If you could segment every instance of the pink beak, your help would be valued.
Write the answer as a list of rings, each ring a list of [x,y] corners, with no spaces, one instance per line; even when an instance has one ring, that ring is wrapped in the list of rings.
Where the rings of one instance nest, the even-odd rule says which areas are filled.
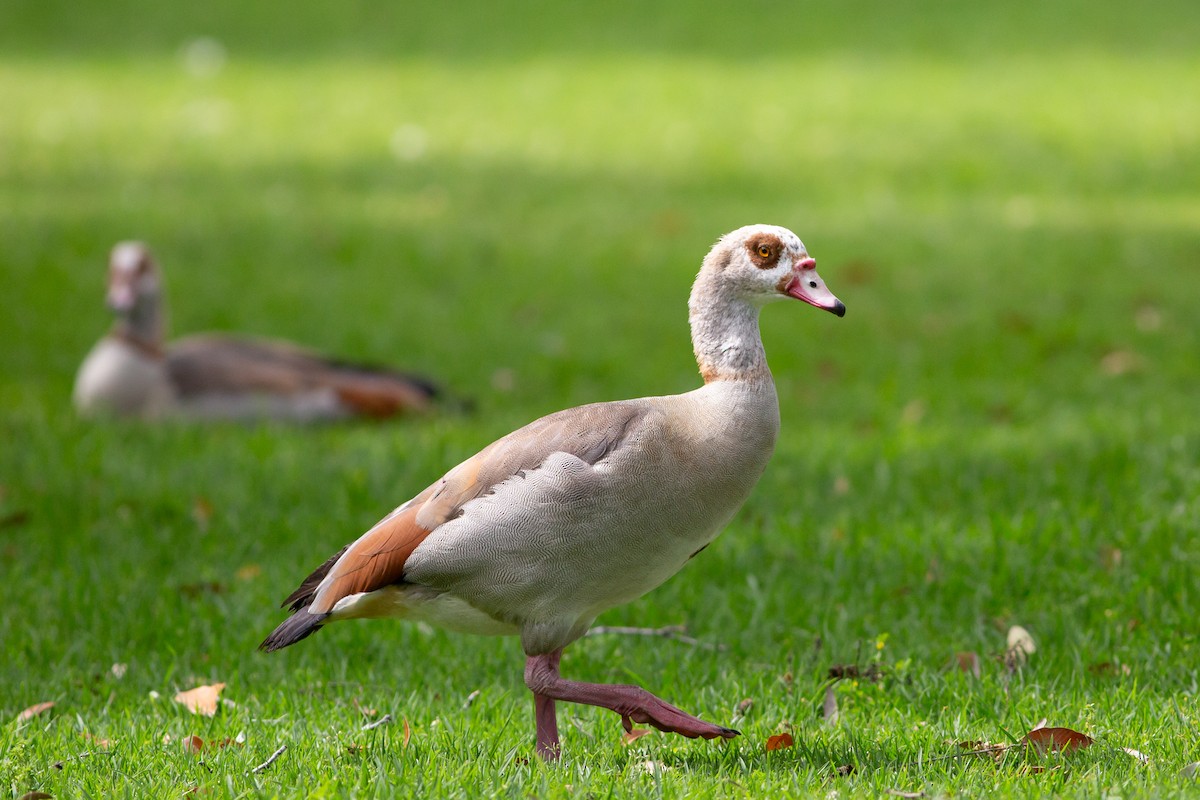
[[[845,316],[845,305],[827,289],[824,282],[817,273],[815,259],[807,257],[795,263],[793,276],[784,289],[786,295],[803,301],[813,306],[830,312],[840,317]]]

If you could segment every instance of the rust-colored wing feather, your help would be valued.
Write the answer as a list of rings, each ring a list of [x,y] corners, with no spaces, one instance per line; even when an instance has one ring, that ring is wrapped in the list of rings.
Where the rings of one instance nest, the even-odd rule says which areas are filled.
[[[404,575],[404,565],[408,557],[432,530],[421,526],[416,521],[418,511],[431,492],[427,490],[378,523],[374,527],[343,551],[314,589],[310,603],[310,611],[316,613],[329,613],[340,599],[362,592],[368,592],[401,582]]]

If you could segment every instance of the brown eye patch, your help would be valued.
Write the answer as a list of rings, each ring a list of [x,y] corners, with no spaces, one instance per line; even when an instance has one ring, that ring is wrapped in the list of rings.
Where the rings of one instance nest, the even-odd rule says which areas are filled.
[[[746,243],[746,247],[751,260],[759,269],[770,269],[776,265],[783,250],[783,244],[777,236],[767,233],[759,233],[750,238]]]

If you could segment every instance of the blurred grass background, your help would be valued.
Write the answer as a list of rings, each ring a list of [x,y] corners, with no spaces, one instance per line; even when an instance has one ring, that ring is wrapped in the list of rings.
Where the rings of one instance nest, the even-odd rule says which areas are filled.
[[[704,717],[725,718],[746,694],[759,698],[743,744],[722,750],[656,737],[651,755],[679,768],[658,790],[716,792],[712,772],[758,791],[819,791],[830,764],[854,760],[865,792],[891,787],[900,773],[935,790],[981,792],[978,773],[894,769],[896,762],[955,738],[995,737],[1053,712],[1154,756],[1157,773],[1117,759],[1089,762],[1079,782],[1161,794],[1182,764],[1200,757],[1184,740],[1197,724],[1198,398],[1200,267],[1200,18],[1191,3],[917,4],[527,4],[228,3],[177,6],[120,0],[94,5],[15,1],[0,7],[0,548],[9,609],[0,619],[0,708],[7,718],[36,700],[57,699],[64,710],[35,743],[10,728],[26,755],[6,761],[15,797],[48,773],[65,795],[122,788],[141,797],[192,786],[195,764],[154,744],[190,723],[144,697],[198,680],[228,680],[240,710],[217,720],[218,731],[249,725],[269,754],[275,733],[253,720],[284,717],[300,752],[345,728],[357,696],[413,720],[423,760],[406,767],[389,746],[369,751],[377,761],[317,769],[331,796],[370,795],[398,775],[417,776],[439,792],[564,792],[558,777],[511,761],[528,750],[531,729],[517,646],[382,623],[339,628],[272,659],[251,650],[279,617],[273,606],[313,565],[463,457],[529,419],[572,403],[689,390],[698,383],[686,331],[686,293],[701,258],[720,233],[753,221],[797,230],[849,311],[842,321],[791,305],[764,312],[764,336],[781,395],[784,435],[762,485],[723,538],[669,585],[601,622],[652,625],[686,622],[695,634],[730,646],[717,659],[659,642],[589,639],[568,653],[567,674],[597,680],[638,680]],[[476,404],[474,414],[386,425],[306,429],[82,424],[68,406],[74,369],[109,322],[101,300],[107,249],[124,237],[149,241],[164,266],[174,331],[230,330],[287,337],[332,353],[427,372]],[[568,749],[583,754],[567,782],[618,793],[644,791],[640,754],[619,749],[611,714],[563,710]],[[823,729],[801,696],[819,692],[825,668],[876,650],[897,681],[847,693],[844,730]],[[997,652],[1008,622],[1029,626],[1041,647],[1019,692],[993,663],[978,685],[947,679],[940,669],[955,651]],[[81,725],[127,741],[112,760],[156,767],[122,783],[106,762],[63,774],[38,771],[68,752]],[[804,743],[782,769],[761,759],[761,739],[788,721]],[[290,766],[265,785],[227,784],[228,791],[286,795],[305,777]],[[1114,683],[1086,671],[1102,661],[1132,667]],[[132,664],[122,683],[103,677],[113,661]],[[475,687],[491,699],[464,711],[461,697]],[[483,774],[446,767],[467,751]],[[588,760],[624,777],[591,775]]]

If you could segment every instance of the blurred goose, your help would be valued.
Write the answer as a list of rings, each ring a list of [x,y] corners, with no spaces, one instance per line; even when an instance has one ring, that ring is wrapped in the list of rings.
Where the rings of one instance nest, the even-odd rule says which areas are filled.
[[[112,249],[108,272],[107,304],[117,317],[112,330],[94,346],[78,372],[73,397],[76,408],[84,415],[110,415],[151,419],[169,416],[210,419],[268,419],[310,421],[356,417],[384,417],[428,408],[436,393],[435,387],[423,379],[391,371],[335,361],[285,342],[214,335],[191,336],[164,346],[165,314],[160,271],[149,249],[140,242],[121,242]]]
[[[283,603],[293,612],[260,646],[269,652],[294,644],[330,622],[363,617],[400,617],[471,633],[519,635],[527,657],[523,679],[534,694],[537,752],[549,760],[559,756],[555,701],[591,704],[616,711],[628,731],[634,721],[689,737],[732,738],[738,731],[700,720],[636,686],[581,683],[559,676],[562,649],[583,635],[599,613],[639,597],[664,582],[715,538],[753,489],[772,453],[779,428],[778,398],[759,335],[759,308],[773,300],[793,297],[842,317],[846,307],[827,289],[799,237],[781,227],[754,224],[721,237],[702,264],[689,300],[693,347],[705,385],[685,394],[586,405],[548,415],[498,440],[453,469],[322,564]]]

